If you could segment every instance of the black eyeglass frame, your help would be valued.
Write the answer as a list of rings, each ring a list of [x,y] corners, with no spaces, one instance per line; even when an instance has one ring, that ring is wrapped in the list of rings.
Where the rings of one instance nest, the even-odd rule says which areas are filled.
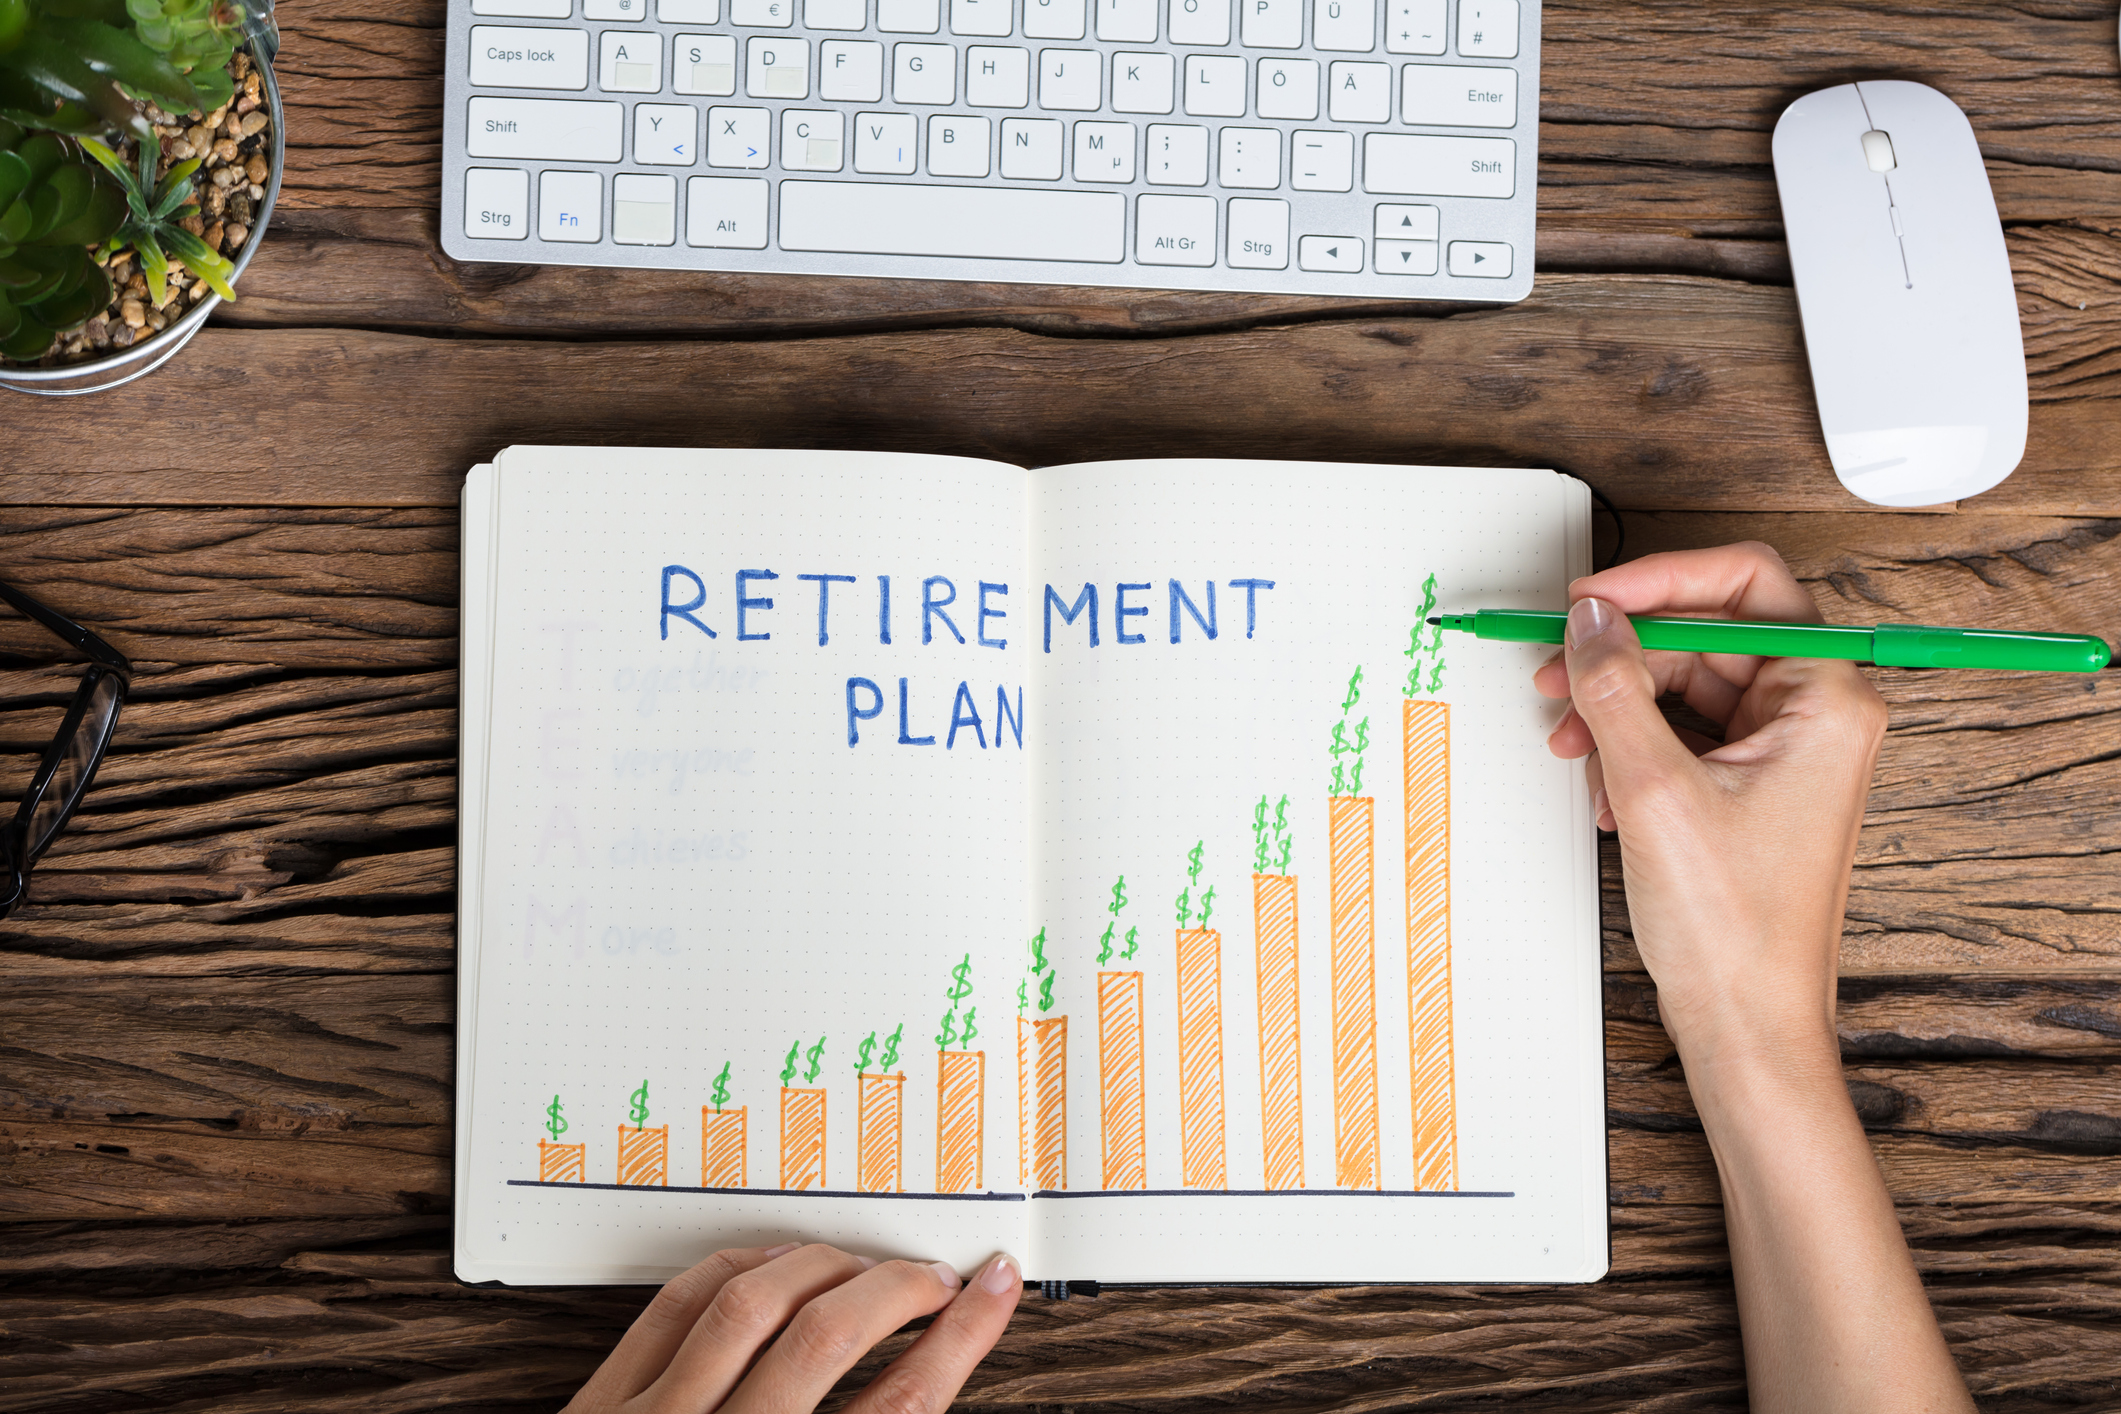
[[[87,792],[106,753],[129,690],[133,670],[130,661],[91,630],[52,609],[21,590],[0,582],[0,600],[32,619],[90,660],[60,727],[47,748],[10,822],[0,830],[0,918],[6,917],[25,897],[30,871],[54,838],[63,830]],[[107,681],[115,682],[116,700],[71,797],[61,803],[58,816],[39,844],[29,837],[32,824],[79,732],[100,687]]]

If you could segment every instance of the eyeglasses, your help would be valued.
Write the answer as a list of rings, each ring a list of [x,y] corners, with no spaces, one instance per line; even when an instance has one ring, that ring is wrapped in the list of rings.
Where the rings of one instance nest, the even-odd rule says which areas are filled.
[[[0,834],[0,918],[6,917],[26,894],[29,872],[66,824],[89,787],[104,756],[128,691],[132,669],[130,662],[97,635],[20,591],[0,582],[0,599],[36,622],[91,660],[53,741],[45,751],[12,820]]]

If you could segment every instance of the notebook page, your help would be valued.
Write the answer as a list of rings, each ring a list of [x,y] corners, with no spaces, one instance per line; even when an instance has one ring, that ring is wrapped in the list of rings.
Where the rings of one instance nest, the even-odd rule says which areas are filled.
[[[468,488],[466,605],[467,721],[457,1261],[467,1280],[658,1282],[720,1247],[818,1239],[862,1253],[950,1260],[969,1270],[998,1249],[1023,1250],[1027,1207],[1018,1188],[1006,1033],[1027,900],[1026,607],[1022,471],[960,459],[814,453],[515,448]]]
[[[1438,637],[1421,622],[1429,611],[1556,606],[1589,559],[1589,500],[1582,484],[1549,472],[1151,461],[1050,469],[1032,474],[1032,580],[1046,599],[1032,674],[1041,719],[1034,750],[1034,918],[1046,938],[1021,1026],[1033,1058],[1024,1103],[1035,1153],[1034,1256],[1037,1277],[1128,1282],[1593,1280],[1607,1263],[1595,842],[1581,766],[1554,760],[1543,745],[1559,714],[1528,681],[1544,650]]]

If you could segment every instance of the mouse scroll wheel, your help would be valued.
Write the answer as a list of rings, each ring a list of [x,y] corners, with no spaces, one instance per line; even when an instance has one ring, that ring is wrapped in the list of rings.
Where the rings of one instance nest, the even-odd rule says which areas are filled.
[[[1876,173],[1883,173],[1895,170],[1897,163],[1889,134],[1881,130],[1871,130],[1862,135],[1861,142],[1866,161],[1870,170]]]

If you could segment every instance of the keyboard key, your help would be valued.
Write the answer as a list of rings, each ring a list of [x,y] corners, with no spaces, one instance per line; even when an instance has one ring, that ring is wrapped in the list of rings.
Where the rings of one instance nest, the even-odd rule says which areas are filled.
[[[953,34],[969,36],[1005,37],[1013,33],[1013,0],[951,0],[951,30]]]
[[[1016,180],[1058,180],[1062,173],[1063,124],[1060,120],[1042,119],[1005,119],[1002,128],[1001,174],[1004,178]]]
[[[600,87],[607,92],[654,93],[661,89],[661,36],[643,32],[605,31],[600,40]]]
[[[796,10],[796,0],[731,0],[731,23],[742,26],[768,28],[787,28],[792,26]]]
[[[491,87],[581,90],[587,87],[588,37],[586,31],[473,25],[470,31],[470,81],[477,86]]]
[[[1366,191],[1379,193],[1506,198],[1514,193],[1515,143],[1507,139],[1369,133],[1365,137],[1363,185]]]
[[[1155,185],[1200,187],[1206,185],[1208,178],[1208,128],[1190,125],[1152,124],[1147,127],[1147,150],[1145,181]]]
[[[1306,235],[1298,242],[1298,265],[1302,270],[1340,273],[1362,273],[1364,241],[1354,237]]]
[[[698,110],[691,106],[641,103],[634,109],[634,160],[638,165],[691,166],[696,165]]]
[[[1074,124],[1074,173],[1076,181],[1130,183],[1135,179],[1135,126],[1129,123],[1079,121]]]
[[[686,237],[689,246],[762,249],[767,245],[768,181],[755,178],[695,177],[688,179]]]
[[[1024,0],[1024,34],[1027,38],[1081,40],[1086,35],[1085,0]]]
[[[1232,267],[1256,269],[1287,269],[1288,263],[1289,204],[1285,201],[1270,199],[1233,198],[1228,201],[1228,234],[1226,260]]]
[[[780,243],[784,250],[1107,263],[1117,264],[1125,259],[1126,198],[1120,193],[874,183],[841,183],[790,179],[781,184]]]
[[[1438,247],[1435,241],[1404,241],[1380,239],[1376,243],[1376,270],[1382,274],[1414,276],[1434,276],[1438,268]]]
[[[756,98],[769,97],[803,99],[809,97],[809,40],[794,38],[754,37],[747,42],[747,95]]]
[[[928,145],[928,172],[936,176],[970,178],[985,178],[991,169],[991,120],[981,117],[934,115],[929,120]]]
[[[1438,240],[1439,212],[1437,207],[1422,205],[1381,204],[1376,207],[1374,233],[1379,240],[1432,241]]]
[[[1218,168],[1218,183],[1227,188],[1271,189],[1280,186],[1281,145],[1282,133],[1279,129],[1235,127],[1221,129]]]
[[[1508,59],[1517,57],[1519,10],[1518,0],[1458,0],[1458,52],[1464,56]]]
[[[874,112],[856,114],[855,125],[856,130],[854,167],[859,173],[909,175],[916,171],[916,119],[910,114]]]
[[[843,166],[843,132],[844,116],[836,110],[789,109],[782,112],[781,166],[789,171],[838,172]]]
[[[1099,40],[1126,42],[1152,42],[1158,37],[1158,0],[1094,0],[1097,16],[1097,31]]]
[[[677,93],[716,96],[729,96],[735,93],[736,45],[734,37],[728,35],[678,34],[673,41],[673,91]]]
[[[1396,54],[1441,55],[1445,53],[1446,0],[1386,0],[1385,20],[1386,50]]]
[[[646,0],[584,0],[583,16],[585,20],[636,23],[643,21],[647,15]]]
[[[1431,126],[1510,128],[1516,124],[1517,75],[1513,69],[1485,67],[1476,68],[1409,64],[1402,68],[1402,121],[1410,125]]]
[[[893,102],[905,104],[947,105],[955,101],[955,66],[957,51],[953,45],[900,43],[894,46]]]
[[[1243,46],[1294,49],[1302,46],[1304,0],[1240,0],[1241,40]]]
[[[539,180],[539,238],[546,241],[576,243],[593,243],[601,240],[601,178],[594,172],[546,171]]]
[[[716,106],[708,110],[707,162],[709,166],[728,168],[763,168],[769,163],[770,110],[756,108]]]
[[[613,242],[620,244],[666,246],[675,243],[676,178],[669,176],[622,174],[614,177],[613,200]]]
[[[570,19],[572,14],[572,0],[472,0],[471,13],[478,16],[485,16],[554,19]]]
[[[1024,108],[1028,106],[1030,55],[1028,49],[974,46],[966,50],[967,79],[966,84],[966,102],[968,106],[983,107]]]
[[[1210,266],[1215,262],[1217,203],[1214,197],[1143,195],[1137,199],[1136,261],[1153,265]]]
[[[1373,25],[1376,6],[1373,0],[1315,0],[1313,28],[1315,49],[1366,53],[1374,47]],[[1360,271],[1360,255],[1358,250],[1355,269]]]
[[[1230,15],[1231,0],[1171,0],[1168,27],[1170,44],[1182,46],[1224,46],[1229,43],[1231,30]]]
[[[1113,75],[1111,107],[1118,112],[1168,114],[1173,111],[1175,99],[1175,58],[1167,53],[1121,52],[1113,55]]]
[[[1449,273],[1455,277],[1468,277],[1505,279],[1513,273],[1513,249],[1508,243],[1453,241],[1449,247]]]
[[[1317,62],[1313,60],[1261,60],[1258,64],[1258,117],[1315,121],[1318,115],[1318,96],[1319,74]]]
[[[470,168],[465,173],[464,233],[469,238],[491,240],[522,240],[528,237],[528,174],[520,169]]]
[[[940,31],[940,0],[877,0],[877,29],[887,32],[933,34]]]
[[[1336,61],[1331,65],[1328,76],[1330,118],[1336,122],[1384,123],[1391,118],[1391,65],[1381,63]]]
[[[1041,50],[1039,99],[1040,107],[1053,110],[1076,111],[1095,111],[1102,103],[1101,77],[1103,56],[1096,50]]]
[[[1190,55],[1186,59],[1185,110],[1189,115],[1243,117],[1246,113],[1246,60],[1235,57]]]
[[[714,24],[720,21],[720,0],[657,0],[656,17],[661,23]]]
[[[804,0],[803,23],[807,28],[814,29],[860,31],[867,26],[867,0]]]
[[[470,156],[582,162],[618,162],[621,156],[624,105],[619,102],[475,97],[468,102],[467,151]]]
[[[874,41],[821,41],[820,46],[819,97],[830,101],[877,102],[882,100],[884,47]]]
[[[1298,130],[1292,134],[1291,186],[1299,190],[1346,192],[1353,188],[1354,135],[1340,130]]]

